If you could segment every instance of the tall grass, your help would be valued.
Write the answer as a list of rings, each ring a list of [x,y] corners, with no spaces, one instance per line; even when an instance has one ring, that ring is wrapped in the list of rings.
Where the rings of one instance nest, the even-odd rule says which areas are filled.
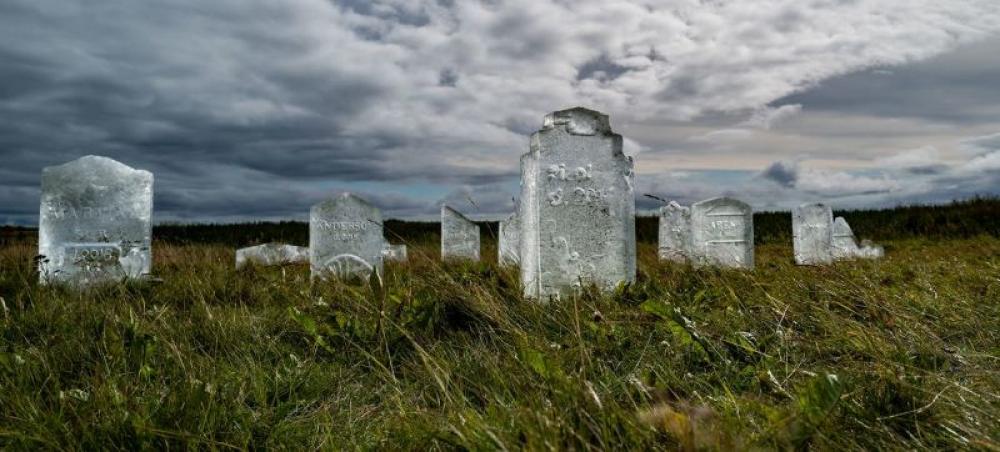
[[[913,238],[885,241],[889,255],[884,260],[844,262],[824,268],[795,267],[786,242],[760,245],[754,272],[705,269],[656,262],[654,244],[640,243],[639,280],[605,296],[593,290],[548,305],[522,300],[515,270],[495,266],[495,246],[487,240],[483,263],[441,263],[431,231],[412,235],[409,263],[388,265],[383,280],[310,282],[306,267],[234,269],[232,246],[155,243],[155,272],[164,282],[109,285],[82,291],[38,286],[31,266],[34,244],[7,245],[0,254],[0,450],[169,448],[400,449],[684,449],[996,449],[1000,440],[1000,238],[989,236],[949,240]]]

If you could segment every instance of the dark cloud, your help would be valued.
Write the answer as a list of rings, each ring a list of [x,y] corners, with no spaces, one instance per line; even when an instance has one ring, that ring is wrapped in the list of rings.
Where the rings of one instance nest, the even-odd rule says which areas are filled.
[[[769,180],[785,187],[794,187],[798,179],[798,168],[796,163],[779,161],[773,163],[762,171],[759,176],[764,179]]]

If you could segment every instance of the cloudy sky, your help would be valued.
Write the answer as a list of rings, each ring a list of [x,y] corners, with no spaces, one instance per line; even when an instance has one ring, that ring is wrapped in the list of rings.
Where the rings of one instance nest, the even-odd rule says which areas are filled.
[[[712,196],[735,195],[762,209],[783,209],[805,200],[823,200],[841,208],[947,201],[977,195],[1000,195],[1000,2],[991,0],[328,0],[6,0],[0,3],[0,223],[34,224],[37,220],[40,169],[92,153],[155,172],[155,205],[157,221],[226,221],[304,218],[310,205],[346,189],[364,195],[393,217],[434,217],[442,201],[480,217],[507,211],[518,188],[518,160],[547,112],[579,105],[607,112],[637,165],[637,201],[644,210],[659,204],[644,193],[687,203]]]

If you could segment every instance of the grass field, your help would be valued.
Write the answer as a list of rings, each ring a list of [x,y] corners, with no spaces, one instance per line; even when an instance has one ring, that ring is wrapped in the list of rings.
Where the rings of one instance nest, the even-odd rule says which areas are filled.
[[[233,269],[234,251],[229,244],[159,240],[154,247],[154,271],[164,282],[105,286],[81,292],[36,285],[31,263],[37,249],[29,240],[7,243],[0,252],[0,449],[284,448],[289,449],[684,449],[1000,449],[1000,240],[987,216],[985,233],[955,233],[954,240],[900,229],[894,239],[887,221],[859,215],[852,223],[861,236],[878,238],[888,251],[885,260],[842,262],[822,269],[793,266],[790,244],[777,231],[758,245],[756,271],[723,271],[656,262],[654,243],[640,233],[638,282],[611,294],[586,293],[547,306],[522,300],[515,271],[494,266],[495,247],[487,240],[484,263],[441,264],[432,232],[415,232],[408,264],[389,264],[383,281],[309,283],[308,267]]]

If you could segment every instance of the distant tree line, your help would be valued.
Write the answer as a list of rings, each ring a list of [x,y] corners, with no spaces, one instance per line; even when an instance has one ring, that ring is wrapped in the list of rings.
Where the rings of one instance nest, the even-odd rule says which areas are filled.
[[[966,238],[981,235],[1000,237],[1000,198],[975,198],[943,205],[904,206],[888,209],[834,211],[835,216],[844,216],[858,237],[880,240],[921,237],[942,239],[951,238]],[[159,225],[154,227],[154,240],[161,243],[184,244],[219,244],[240,247],[272,242],[281,242],[304,246],[308,245],[308,224],[304,222],[259,222],[238,224],[215,224]],[[440,240],[438,223],[389,220],[384,223],[386,237],[393,243],[432,243]],[[755,240],[756,244],[791,242],[791,218],[789,212],[759,212],[754,215]],[[34,240],[37,234],[36,229],[11,226],[0,226],[0,245]],[[638,217],[636,225],[637,241],[656,243],[658,222],[656,217]],[[497,222],[480,222],[481,233],[484,241],[494,240],[497,235]]]

